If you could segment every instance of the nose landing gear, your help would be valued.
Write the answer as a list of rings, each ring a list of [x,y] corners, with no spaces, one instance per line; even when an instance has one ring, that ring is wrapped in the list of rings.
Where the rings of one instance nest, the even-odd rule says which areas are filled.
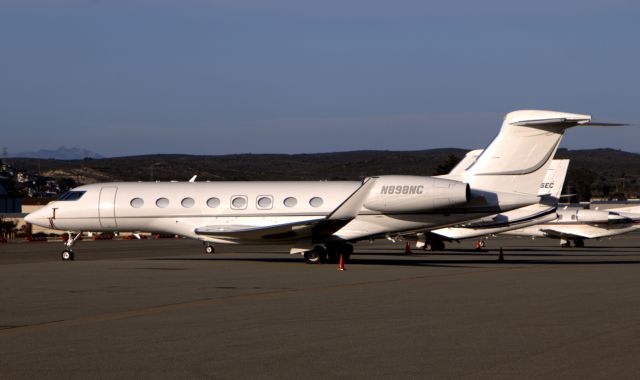
[[[65,261],[73,261],[75,254],[74,256],[73,246],[76,242],[81,236],[82,234],[82,230],[75,235],[75,237],[72,237],[72,232],[68,232],[68,238],[65,242],[66,249],[62,251],[61,256],[62,260]]]
[[[73,250],[69,249],[65,249],[67,250],[62,251],[61,256],[62,260],[67,261],[75,260],[74,259],[74,254]]]

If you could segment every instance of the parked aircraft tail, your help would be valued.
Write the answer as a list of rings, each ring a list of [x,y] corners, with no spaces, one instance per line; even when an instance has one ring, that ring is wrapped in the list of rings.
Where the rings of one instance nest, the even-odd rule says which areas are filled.
[[[456,176],[470,184],[472,190],[517,194],[528,196],[536,196],[565,130],[573,126],[590,124],[592,116],[588,115],[542,110],[522,110],[511,112],[506,115],[499,134],[491,143],[475,160],[470,166]]]
[[[540,185],[538,195],[542,197],[547,196],[552,198],[552,202],[557,204],[562,195],[561,194],[570,161],[569,159],[553,159],[543,181]]]

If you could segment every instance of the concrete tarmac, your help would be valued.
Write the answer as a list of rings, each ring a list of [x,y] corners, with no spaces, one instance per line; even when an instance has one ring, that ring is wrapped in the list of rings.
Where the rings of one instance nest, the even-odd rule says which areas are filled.
[[[359,243],[346,271],[338,272],[336,264],[306,265],[299,256],[290,256],[280,247],[219,246],[215,255],[204,255],[202,243],[188,240],[99,241],[81,242],[76,245],[76,262],[60,261],[61,243],[10,243],[0,245],[0,379],[65,378],[294,378],[423,378],[508,379],[519,378],[639,378],[640,367],[640,234],[629,234],[612,240],[588,241],[585,248],[559,249],[557,241],[541,239],[496,238],[488,241],[488,252],[473,251],[473,241],[449,244],[446,252],[403,256],[404,243]],[[504,248],[505,262],[497,262],[499,247]]]

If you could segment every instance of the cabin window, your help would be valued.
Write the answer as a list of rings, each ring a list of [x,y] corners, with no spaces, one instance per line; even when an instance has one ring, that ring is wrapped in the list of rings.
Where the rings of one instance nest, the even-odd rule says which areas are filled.
[[[295,207],[297,204],[297,199],[293,197],[286,197],[283,202],[286,207]]]
[[[273,201],[272,200],[272,196],[259,196],[257,200],[257,205],[258,209],[271,209]]]
[[[209,208],[215,208],[219,206],[220,205],[220,201],[219,199],[215,197],[212,197],[208,199],[206,203]]]
[[[309,204],[313,207],[318,207],[322,206],[323,202],[323,199],[319,197],[314,197],[310,199]]]
[[[158,198],[156,201],[156,206],[161,208],[165,208],[169,206],[169,200],[166,198]]]
[[[231,208],[234,209],[246,209],[247,205],[247,197],[245,196],[233,196],[231,202]]]
[[[576,220],[576,215],[574,214],[571,215],[571,220]]]
[[[181,205],[185,208],[192,208],[195,204],[195,202],[193,198],[188,197],[183,199],[182,198]]]
[[[144,203],[143,199],[139,198],[134,198],[130,201],[130,205],[134,208],[139,208],[143,206],[144,204]]]
[[[85,191],[68,191],[61,195],[58,199],[58,201],[75,201],[79,199],[84,195]]]

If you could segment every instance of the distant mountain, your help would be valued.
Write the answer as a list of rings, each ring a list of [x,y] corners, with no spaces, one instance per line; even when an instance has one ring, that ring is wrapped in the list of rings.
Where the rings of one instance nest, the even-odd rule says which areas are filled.
[[[46,159],[69,160],[76,160],[88,158],[97,159],[105,158],[103,156],[90,150],[78,148],[68,148],[63,146],[55,150],[42,149],[35,152],[23,152],[12,155],[12,157],[19,158],[33,158]]]
[[[198,175],[197,181],[242,180],[357,180],[369,176],[394,174],[415,175],[433,175],[448,163],[455,162],[465,156],[466,149],[445,148],[419,151],[360,151],[306,154],[242,154],[215,156],[171,155],[152,155],[80,160],[56,160],[25,158],[11,159],[12,167],[56,178],[71,178],[81,183],[109,182],[114,181],[187,180],[194,174]],[[628,197],[640,197],[640,154],[611,149],[571,150],[559,149],[556,158],[571,158],[567,181],[571,188],[567,193],[578,193],[584,201],[591,196],[616,197],[622,192]]]

